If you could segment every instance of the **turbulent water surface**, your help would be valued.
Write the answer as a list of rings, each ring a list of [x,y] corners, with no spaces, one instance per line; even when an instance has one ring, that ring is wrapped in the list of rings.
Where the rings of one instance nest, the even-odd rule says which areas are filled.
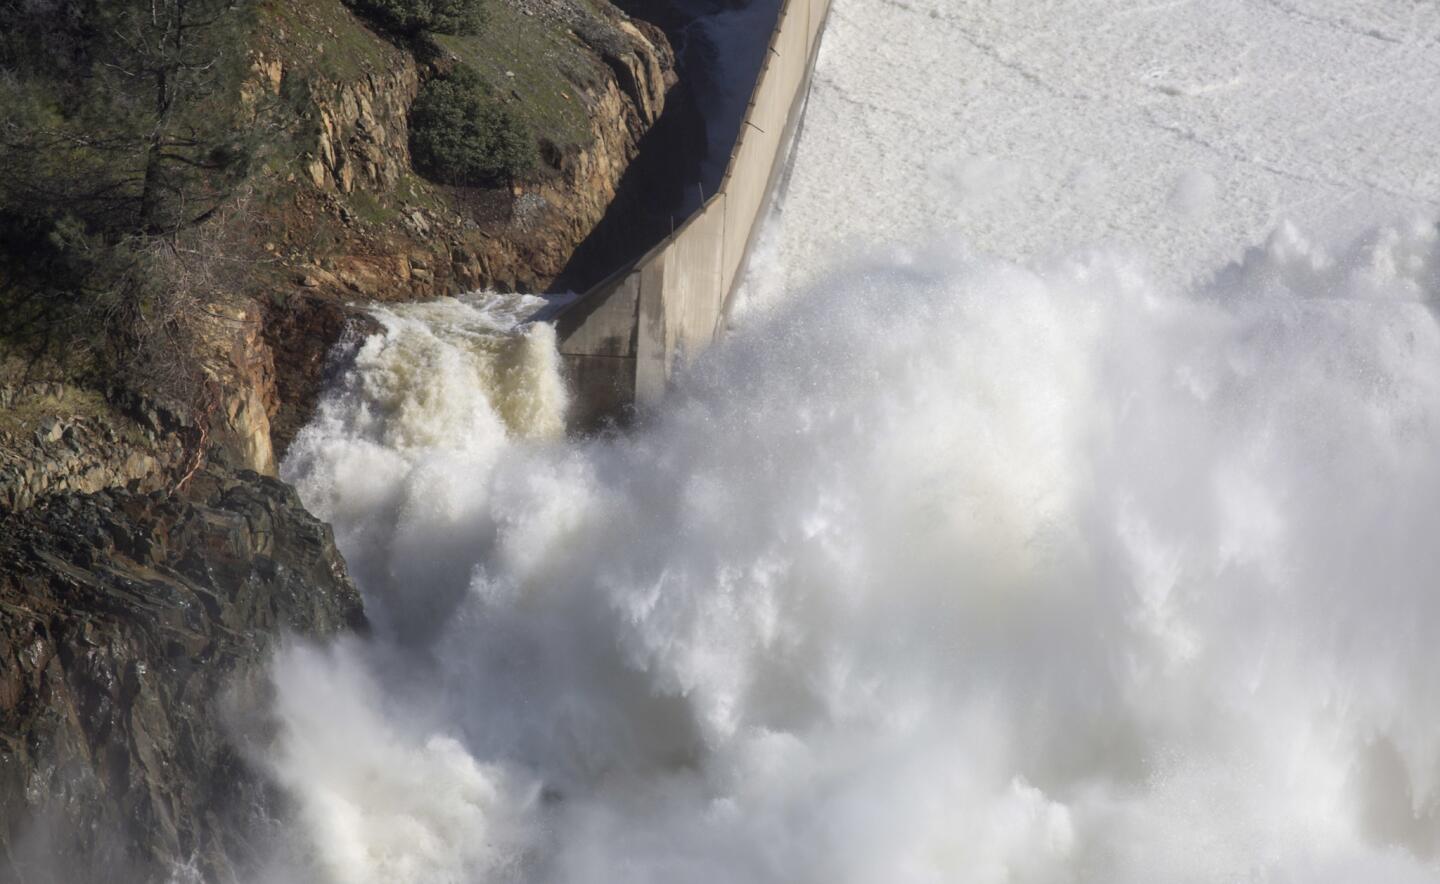
[[[373,635],[328,648],[292,647],[276,665],[277,744],[266,767],[293,800],[298,823],[268,880],[359,882],[871,882],[1440,881],[1440,274],[1440,111],[1440,16],[1434,4],[1380,0],[1225,0],[1186,4],[1097,0],[837,0],[790,185],[758,253],[735,327],[632,432],[580,441],[563,437],[564,394],[549,326],[519,324],[534,303],[488,297],[393,309],[295,445],[284,471],[335,529],[377,625]]]

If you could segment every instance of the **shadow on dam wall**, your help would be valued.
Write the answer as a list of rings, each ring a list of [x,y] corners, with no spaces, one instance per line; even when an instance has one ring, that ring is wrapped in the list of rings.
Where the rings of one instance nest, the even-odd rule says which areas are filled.
[[[671,91],[659,120],[641,137],[635,157],[618,182],[615,195],[597,225],[576,248],[551,287],[556,291],[588,291],[615,271],[616,267],[633,261],[651,245],[669,234],[687,211],[687,195],[699,178],[704,148],[706,125],[684,76]]]
[[[715,193],[722,180],[779,11],[781,0],[623,0],[616,4],[629,15],[660,26],[676,50],[678,81],[667,93],[664,111],[640,141],[636,156],[617,184],[615,196],[595,228],[578,246],[552,285],[553,291],[587,291],[646,252],[702,206],[707,195]]]
[[[730,297],[741,277],[763,212],[785,165],[783,161],[801,116],[830,0],[783,0],[723,176],[717,187],[688,218],[655,246],[593,286],[555,317],[561,354],[573,394],[571,425],[582,429],[658,400],[681,361],[706,349],[721,332]]]

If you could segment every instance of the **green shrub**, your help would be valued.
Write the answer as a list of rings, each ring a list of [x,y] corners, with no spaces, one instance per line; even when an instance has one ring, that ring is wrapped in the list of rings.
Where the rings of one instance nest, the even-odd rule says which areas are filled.
[[[413,34],[425,31],[443,34],[474,34],[482,28],[486,19],[485,0],[347,0],[356,10],[386,28],[404,34]]]
[[[536,159],[536,144],[523,124],[507,107],[494,99],[484,81],[471,69],[461,66],[447,77],[432,79],[423,87],[412,108],[410,119],[410,146],[416,169],[442,183],[469,186],[493,186],[515,180],[534,170]]]

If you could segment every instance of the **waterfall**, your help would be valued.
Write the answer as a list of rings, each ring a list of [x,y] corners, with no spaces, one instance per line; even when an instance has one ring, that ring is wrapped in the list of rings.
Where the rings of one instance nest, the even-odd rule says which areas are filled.
[[[735,329],[680,376],[662,404],[625,432],[567,439],[564,389],[548,325],[528,322],[535,300],[486,296],[379,310],[385,332],[364,343],[283,465],[314,511],[332,523],[375,622],[374,634],[323,647],[293,644],[275,661],[275,749],[262,763],[295,807],[293,841],[278,851],[275,878],[345,882],[873,882],[1434,881],[1440,878],[1440,543],[1440,235],[1440,180],[1431,168],[1440,119],[1413,111],[1429,89],[1391,76],[1440,59],[1426,34],[1437,13],[1348,0],[1299,5],[1224,0],[1229,13],[1124,3],[968,4],[839,0],[786,200],[761,243]],[[1393,93],[1353,120],[1354,93],[1321,87],[1334,70]],[[1347,152],[1360,129],[1371,133],[1369,158]]]

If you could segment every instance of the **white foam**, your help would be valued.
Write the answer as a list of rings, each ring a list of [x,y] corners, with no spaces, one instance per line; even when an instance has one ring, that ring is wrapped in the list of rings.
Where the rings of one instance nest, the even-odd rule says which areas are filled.
[[[637,882],[1437,881],[1440,840],[1440,594],[1440,368],[1437,120],[1427,81],[1440,63],[1435,5],[1227,0],[1202,4],[838,0],[788,195],[752,264],[747,307],[731,337],[682,377],[662,407],[625,436],[563,441],[558,363],[540,326],[516,339],[470,304],[396,308],[297,443],[284,472],[335,529],[378,625],[374,639],[323,652],[294,648],[276,665],[279,735],[268,769],[295,798],[314,876],[330,880]]]
[[[476,434],[459,446],[410,407],[420,402],[454,422],[453,377],[415,372],[406,397],[355,397],[393,375],[386,359],[369,359],[325,407],[351,416],[311,427],[286,471],[335,521],[369,598],[428,612],[388,641],[333,656],[295,651],[281,664],[279,779],[301,796],[309,831],[334,880],[481,880],[498,873],[552,881],[1058,881],[1435,879],[1433,820],[1440,703],[1433,695],[1440,516],[1440,331],[1433,316],[1435,239],[1431,226],[1400,225],[1333,255],[1289,229],[1210,289],[1190,296],[1154,283],[1126,259],[1099,251],[1033,269],[964,257],[949,248],[870,261],[758,315],[684,379],[663,410],[630,436],[563,445]],[[336,484],[358,424],[406,465]],[[406,362],[468,372],[453,354],[406,352]],[[417,337],[435,351],[454,347],[441,336]],[[496,414],[460,426],[504,425]]]

